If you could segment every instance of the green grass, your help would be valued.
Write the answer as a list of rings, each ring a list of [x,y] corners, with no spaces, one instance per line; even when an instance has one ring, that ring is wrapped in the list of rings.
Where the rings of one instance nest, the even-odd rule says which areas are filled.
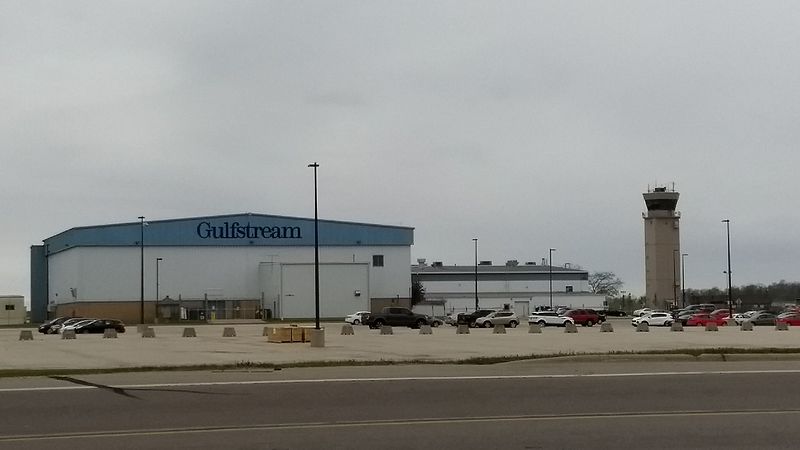
[[[800,358],[800,348],[771,348],[749,349],[721,347],[722,348],[684,349],[640,351],[618,351],[602,353],[591,353],[563,352],[548,354],[515,355],[495,357],[478,357],[455,360],[427,360],[421,359],[399,360],[384,360],[361,361],[353,360],[319,361],[284,363],[279,364],[245,361],[229,364],[205,364],[178,366],[148,366],[121,368],[93,369],[10,369],[0,370],[0,378],[66,375],[82,375],[147,372],[206,371],[276,370],[295,368],[383,366],[416,364],[435,365],[449,364],[464,365],[490,365],[517,361],[551,359],[556,361],[560,358],[583,356],[587,357],[648,355],[653,356],[684,355],[698,358],[702,355],[720,355],[724,361],[726,355],[796,355]]]

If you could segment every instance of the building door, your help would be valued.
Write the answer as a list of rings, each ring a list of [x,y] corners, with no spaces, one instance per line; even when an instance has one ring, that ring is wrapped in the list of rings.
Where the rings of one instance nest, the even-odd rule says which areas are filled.
[[[523,301],[515,300],[514,303],[514,311],[518,317],[525,318],[529,315],[529,311],[530,305],[528,300]]]

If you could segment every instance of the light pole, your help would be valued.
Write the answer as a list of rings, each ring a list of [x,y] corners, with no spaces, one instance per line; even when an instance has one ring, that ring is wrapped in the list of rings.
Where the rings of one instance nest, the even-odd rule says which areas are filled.
[[[314,168],[314,236],[315,258],[315,329],[320,331],[320,313],[319,290],[319,250],[318,227],[318,210],[317,187],[317,169],[320,165],[315,162],[307,166]]]
[[[726,223],[727,237],[727,259],[728,267],[727,271],[728,285],[728,301],[729,311],[732,318],[733,312],[732,292],[731,275],[731,265],[730,242],[730,219],[725,219],[720,222]]]
[[[474,243],[475,263],[474,271],[475,297],[475,310],[477,311],[479,308],[478,285],[478,238],[473,238]]]
[[[140,242],[139,240],[140,248],[140,323],[144,325],[144,256],[144,222],[145,216],[139,216],[138,218],[140,221]]]
[[[550,308],[552,311],[553,307],[552,286],[552,252],[557,250],[553,248],[549,248],[549,257],[548,261],[549,273],[549,302]]]
[[[159,273],[159,263],[164,260],[162,259],[164,258],[159,257],[157,258],[156,259],[156,284],[155,288],[156,310],[156,318],[158,318],[159,314],[158,306],[159,302],[159,286],[160,282]]]
[[[685,280],[685,257],[689,255],[683,252],[681,255],[681,275],[682,303],[681,307],[684,308],[686,307],[686,303]]]

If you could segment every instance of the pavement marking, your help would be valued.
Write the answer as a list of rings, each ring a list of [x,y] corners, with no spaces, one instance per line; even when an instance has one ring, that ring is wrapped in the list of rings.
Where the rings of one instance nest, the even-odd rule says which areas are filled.
[[[98,386],[90,385],[8,388],[1,388],[0,392],[25,392],[71,390],[110,388],[123,389],[168,388],[173,387],[258,385],[307,384],[371,382],[425,381],[513,380],[536,379],[602,378],[639,377],[672,376],[729,375],[756,374],[800,374],[800,369],[777,369],[775,370],[744,370],[722,371],[683,371],[614,373],[570,374],[547,374],[452,376],[383,377],[348,378],[267,380],[168,383],[140,384]]]
[[[761,416],[794,415],[800,414],[800,410],[751,410],[729,411],[690,410],[684,411],[605,413],[583,414],[525,415],[473,417],[447,417],[425,418],[397,420],[393,419],[361,421],[323,422],[302,423],[264,424],[199,427],[185,427],[158,429],[139,429],[102,431],[0,436],[0,443],[9,442],[20,442],[98,438],[139,437],[190,434],[201,434],[252,431],[278,431],[372,427],[448,425],[457,424],[502,422],[534,422],[574,420],[639,419],[712,416],[724,417],[743,416]]]

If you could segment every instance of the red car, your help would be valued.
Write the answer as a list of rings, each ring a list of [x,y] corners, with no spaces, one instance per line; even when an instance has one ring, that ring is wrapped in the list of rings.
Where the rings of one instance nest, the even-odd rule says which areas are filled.
[[[603,318],[592,309],[572,309],[563,314],[564,316],[571,317],[576,325],[588,326],[590,327],[597,323],[603,322]]]
[[[715,323],[719,326],[723,326],[726,325],[725,318],[720,316],[713,316],[708,313],[700,313],[692,316],[687,320],[686,325],[689,326],[705,326],[709,323]]]
[[[786,323],[791,326],[800,326],[800,313],[795,314],[782,317],[778,317],[775,321],[779,323],[781,322]]]

